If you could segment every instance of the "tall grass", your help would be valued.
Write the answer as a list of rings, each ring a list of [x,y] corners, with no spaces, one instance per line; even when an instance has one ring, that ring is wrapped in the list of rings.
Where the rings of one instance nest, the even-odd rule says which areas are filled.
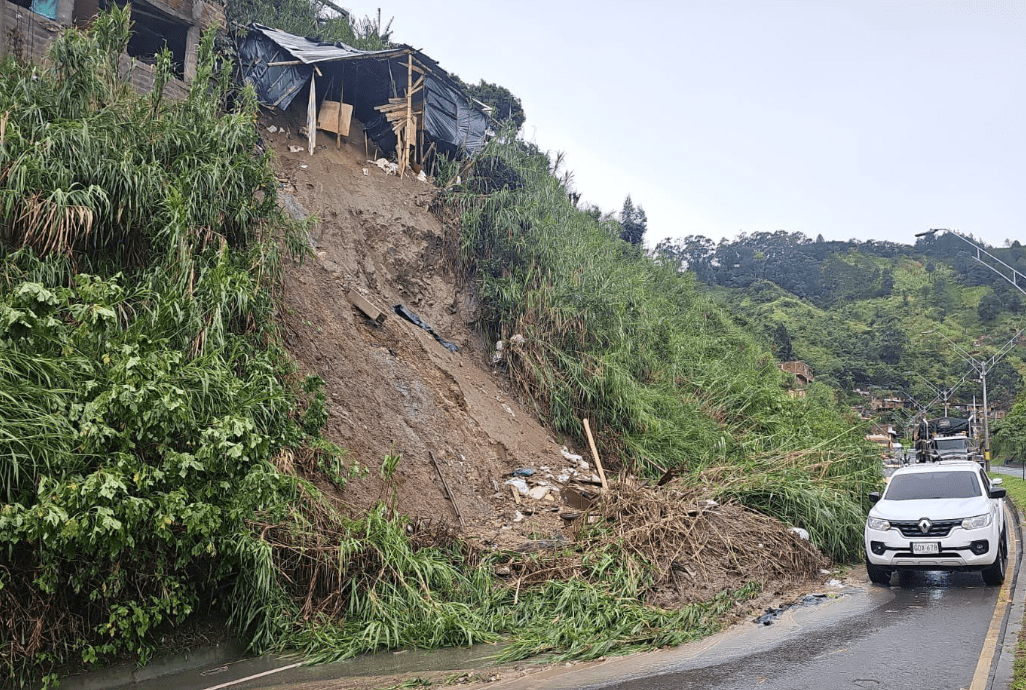
[[[309,441],[302,419],[312,391],[304,390],[275,342],[273,294],[287,255],[302,246],[302,228],[285,220],[277,209],[270,159],[257,153],[256,104],[251,90],[236,91],[213,50],[213,31],[201,43],[199,76],[184,102],[137,95],[116,69],[129,34],[128,11],[115,8],[99,16],[88,32],[67,30],[52,43],[49,68],[22,66],[8,59],[0,67],[0,489],[0,638],[0,661],[5,685],[34,679],[60,664],[89,663],[126,652],[144,658],[155,645],[154,630],[185,621],[195,612],[228,605],[222,594],[252,563],[237,552],[257,512],[285,517],[296,483],[274,470],[272,459]]]
[[[571,205],[564,179],[557,179],[545,154],[505,135],[494,140],[475,167],[467,183],[448,194],[445,210],[462,229],[452,247],[467,282],[480,290],[488,335],[507,341],[509,375],[535,402],[537,409],[558,430],[583,441],[581,418],[592,418],[602,456],[613,465],[653,478],[668,469],[697,470],[712,466],[734,466],[753,483],[745,490],[737,488],[732,495],[757,508],[810,530],[816,542],[835,558],[852,557],[859,547],[855,534],[866,506],[865,485],[874,464],[858,421],[847,418],[825,394],[792,400],[765,343],[745,331],[719,307],[698,293],[691,276],[663,266],[619,239],[603,222]],[[824,463],[833,469],[821,477],[815,468]],[[779,457],[794,457],[797,461],[774,464]],[[510,340],[515,333],[524,336],[523,345]]]

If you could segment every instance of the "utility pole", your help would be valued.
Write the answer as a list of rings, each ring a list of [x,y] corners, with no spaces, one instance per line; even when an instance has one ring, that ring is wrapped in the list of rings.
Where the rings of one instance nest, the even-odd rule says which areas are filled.
[[[989,415],[987,387],[987,375],[1007,352],[1012,349],[1022,334],[1026,331],[1026,327],[1020,330],[995,353],[990,359],[982,360],[976,358],[941,332],[936,330],[926,331],[922,335],[929,335],[935,333],[940,336],[951,345],[952,349],[966,361],[979,376],[983,392],[983,418],[984,440],[984,451],[987,468],[989,469],[990,452],[989,425],[988,419]]]
[[[943,232],[953,235],[976,250],[974,258],[979,262],[1001,277],[1026,296],[1026,276],[1011,266],[999,259],[982,247],[957,232],[944,228],[933,228],[920,233],[916,233],[914,237],[932,236],[939,232]],[[989,414],[987,395],[986,374],[997,362],[1016,342],[1019,337],[1026,329],[1022,329],[995,355],[984,362],[980,362],[963,351],[960,354],[969,361],[979,373],[983,391],[983,413],[985,444],[984,448],[986,464],[989,470],[990,453],[988,420]],[[1026,465],[1023,472],[1026,473]]]

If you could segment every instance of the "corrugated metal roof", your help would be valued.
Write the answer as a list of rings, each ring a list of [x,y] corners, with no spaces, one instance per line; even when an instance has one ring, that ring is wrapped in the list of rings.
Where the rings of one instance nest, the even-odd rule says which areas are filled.
[[[402,56],[416,51],[406,45],[395,49],[377,51],[363,51],[344,44],[340,42],[333,44],[323,44],[255,23],[250,27],[260,32],[305,64],[334,61],[370,58],[388,58]]]

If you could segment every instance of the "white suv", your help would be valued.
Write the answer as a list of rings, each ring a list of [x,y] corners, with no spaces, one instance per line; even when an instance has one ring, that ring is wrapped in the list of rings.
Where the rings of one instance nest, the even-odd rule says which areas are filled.
[[[888,584],[893,572],[907,570],[980,570],[986,585],[998,585],[1003,582],[1007,556],[1004,504],[1005,491],[999,479],[991,480],[979,463],[964,461],[947,461],[914,465],[895,470],[883,494],[875,491],[869,495],[874,504],[868,515],[865,530],[866,568],[873,583]]]

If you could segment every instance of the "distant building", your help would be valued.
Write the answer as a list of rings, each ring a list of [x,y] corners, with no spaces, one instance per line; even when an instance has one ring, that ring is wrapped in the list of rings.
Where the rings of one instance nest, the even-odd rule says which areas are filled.
[[[807,386],[814,381],[813,369],[803,361],[788,361],[779,364],[780,369],[795,376],[795,386],[789,390],[789,394],[793,397],[805,397]]]

